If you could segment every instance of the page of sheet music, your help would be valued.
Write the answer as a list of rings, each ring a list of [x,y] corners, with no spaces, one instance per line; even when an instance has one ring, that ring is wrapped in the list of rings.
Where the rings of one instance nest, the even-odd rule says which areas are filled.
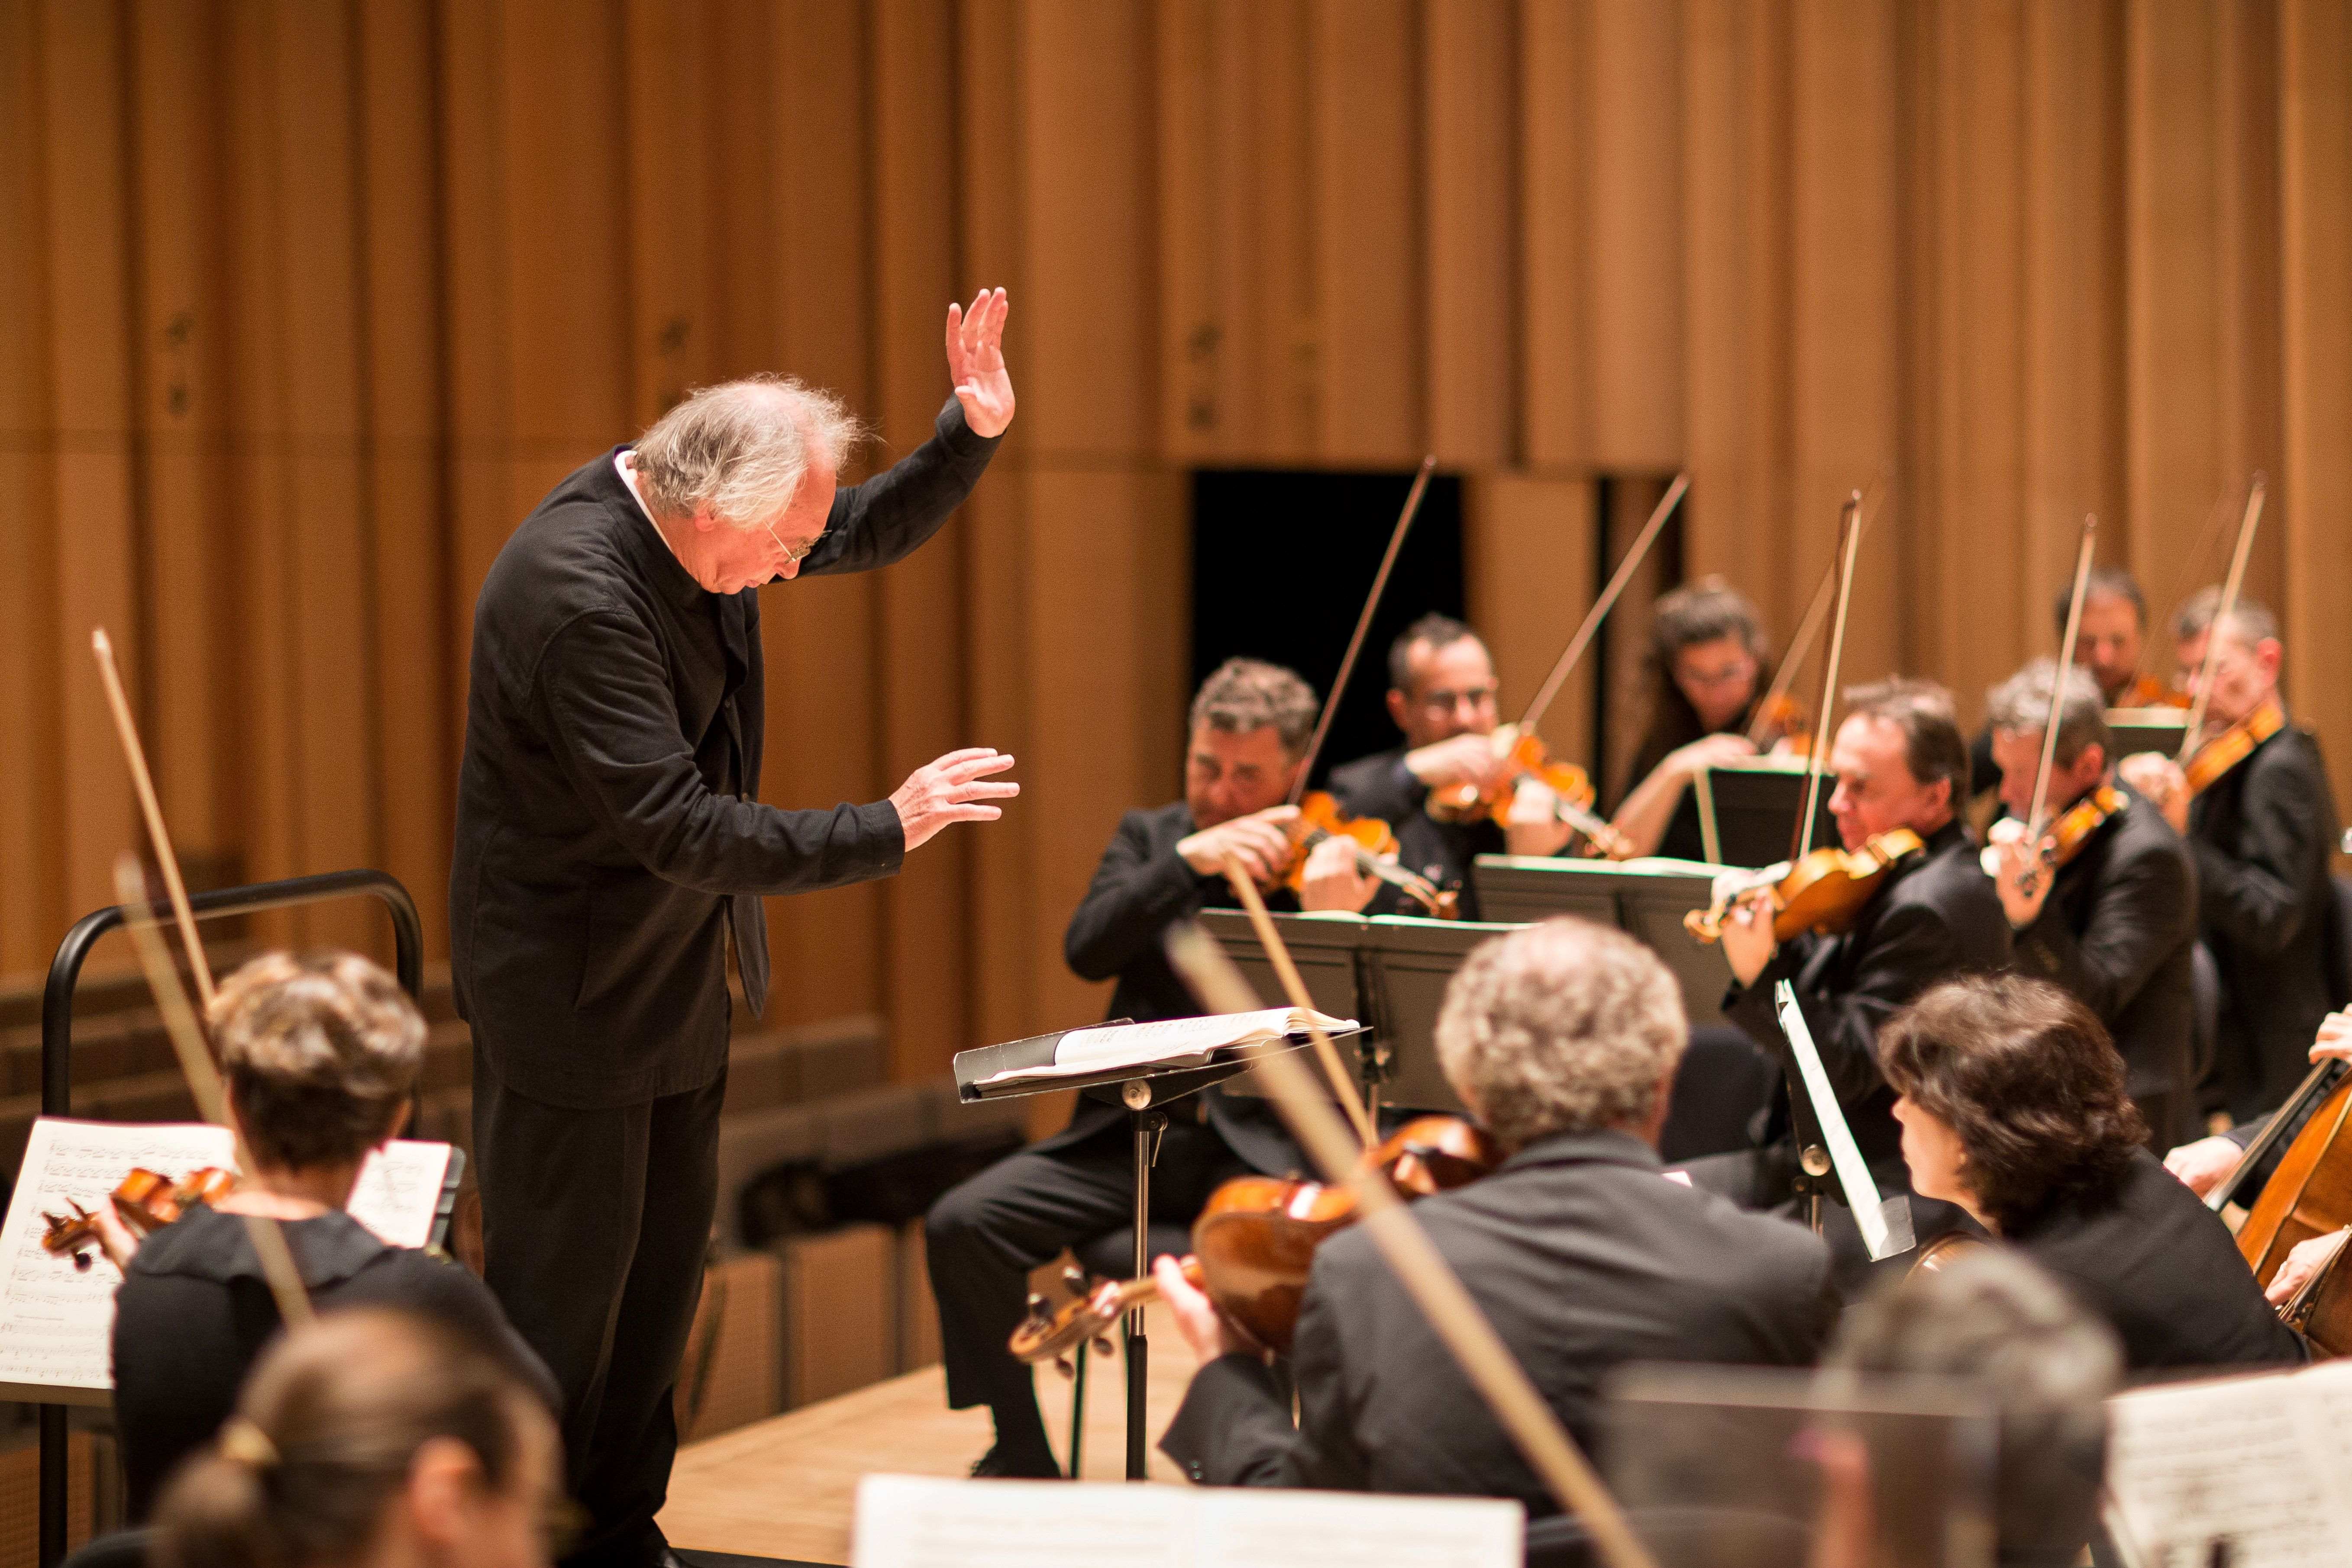
[[[205,1165],[229,1166],[233,1141],[226,1129],[199,1123],[145,1124],[89,1122],[42,1118],[35,1122],[0,1237],[0,1382],[101,1391],[111,1388],[110,1342],[118,1272],[94,1243],[87,1250],[89,1268],[78,1269],[71,1258],[52,1256],[42,1247],[43,1211],[69,1215],[68,1201],[94,1209],[135,1165],[176,1178]]]
[[[2341,1563],[2346,1524],[2335,1478],[2323,1471],[2324,1458],[2308,1452],[2294,1408],[2296,1374],[2271,1373],[2132,1393],[2110,1400],[2109,1487],[2141,1568],[2204,1568],[2213,1540],[2230,1538],[2233,1568],[2323,1568]]]
[[[205,1165],[233,1168],[233,1140],[226,1129],[202,1123],[117,1123],[41,1118],[34,1123],[0,1238],[0,1383],[100,1393],[111,1388],[110,1344],[114,1293],[121,1277],[94,1242],[86,1249],[87,1268],[42,1247],[43,1213],[70,1214],[69,1202],[92,1210],[136,1166],[177,1178]],[[427,1240],[451,1152],[446,1142],[395,1142],[363,1165],[350,1207],[353,1216],[391,1245],[418,1247]]]
[[[1220,1047],[1261,1044],[1304,1029],[1310,1016],[1294,1008],[1279,1007],[1253,1012],[1160,1020],[1140,1024],[1099,1026],[1066,1033],[1056,1045],[1055,1061],[1045,1066],[1002,1070],[981,1081],[991,1084],[1046,1080],[1135,1067],[1202,1064]],[[1329,1034],[1351,1032],[1358,1023],[1313,1013],[1312,1021]]]
[[[868,1476],[859,1486],[851,1560],[856,1568],[1031,1568],[1046,1562],[1116,1563],[1122,1568],[1284,1568],[1302,1562],[1380,1564],[1381,1568],[1516,1568],[1522,1559],[1523,1512],[1517,1504],[1486,1500],[1375,1498],[1354,1494],[1153,1486],[950,1480],[901,1476]]]

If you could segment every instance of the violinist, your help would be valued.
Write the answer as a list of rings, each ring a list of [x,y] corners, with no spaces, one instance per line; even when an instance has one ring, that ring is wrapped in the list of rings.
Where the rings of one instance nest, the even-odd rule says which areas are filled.
[[[2121,566],[2095,566],[2088,578],[2073,656],[2074,666],[2085,669],[2097,683],[2101,702],[2106,710],[2186,705],[2178,691],[2155,676],[2138,673],[2146,652],[2147,618],[2145,595],[2134,575]],[[1972,795],[2000,786],[2001,773],[1992,750],[1992,729],[1990,723],[1971,742]],[[2072,602],[2072,583],[2061,588],[2053,604],[2054,631],[2063,638]]]
[[[2197,1121],[2190,1073],[2196,881],[2188,848],[2155,806],[2108,777],[2112,741],[2104,698],[2091,670],[2079,664],[2068,668],[2043,804],[2050,828],[2039,846],[2018,837],[1998,844],[1995,885],[2013,932],[2018,971],[2053,982],[2082,1000],[2108,1029],[2124,1058],[2129,1090],[2160,1152],[2193,1134]],[[2042,658],[1990,690],[1987,706],[2002,803],[2020,824],[2032,812],[2052,697],[2053,661]]]
[[[2126,758],[2119,771],[2189,840],[2195,858],[2201,935],[2220,972],[2222,998],[2214,1083],[2205,1092],[2243,1122],[2284,1102],[2305,1072],[2305,1049],[2323,1016],[2346,1001],[2343,945],[2330,870],[2339,830],[2330,783],[2315,738],[2289,720],[2278,688],[2283,652],[2271,612],[2242,598],[2209,629],[2210,684],[2199,745],[2185,769],[2156,752]]]
[[[364,1159],[400,1130],[423,1058],[425,1023],[389,973],[355,953],[270,954],[251,960],[220,984],[209,1017],[226,1079],[229,1113],[255,1163],[244,1184],[215,1205],[193,1203],[180,1219],[138,1242],[103,1205],[99,1235],[122,1273],[112,1334],[115,1405],[131,1521],[143,1521],[175,1465],[210,1439],[234,1405],[246,1371],[279,1326],[276,1306],[241,1215],[276,1217],[316,1307],[404,1306],[438,1320],[495,1356],[555,1410],[555,1383],[478,1278],[449,1261],[383,1243],[343,1212]]]
[[[1229,851],[1252,868],[1274,909],[1360,910],[1381,884],[1359,871],[1352,842],[1332,837],[1309,854],[1300,894],[1272,884],[1291,853],[1287,830],[1298,809],[1285,804],[1318,716],[1315,692],[1289,669],[1239,658],[1223,663],[1201,687],[1191,710],[1184,800],[1124,815],[1066,932],[1066,959],[1081,979],[1116,981],[1108,1016],[1141,1022],[1192,1015],[1200,1011],[1162,952],[1162,933],[1204,907],[1234,904],[1222,868]],[[1132,1148],[1122,1110],[1113,1103],[1084,1097],[1066,1129],[950,1190],[929,1210],[926,1228],[930,1282],[938,1303],[950,1407],[990,1406],[996,1442],[975,1468],[975,1475],[1045,1478],[1058,1474],[1034,1397],[1031,1371],[1005,1350],[1024,1309],[1027,1271],[1132,1219]],[[1176,1103],[1151,1177],[1154,1219],[1187,1226],[1221,1181],[1248,1172],[1282,1175],[1306,1163],[1274,1113],[1260,1101],[1209,1089]]]
[[[1612,822],[1637,855],[1660,855],[1694,861],[1706,858],[1698,816],[1687,790],[1701,769],[1754,755],[1758,748],[1745,734],[1770,676],[1761,621],[1752,604],[1719,577],[1710,576],[1663,595],[1654,608],[1648,666],[1651,697],[1650,722],[1627,775],[1629,784]]]
[[[1478,919],[1468,873],[1478,854],[1553,855],[1567,846],[1572,832],[1552,808],[1552,795],[1538,781],[1525,781],[1514,791],[1510,826],[1506,830],[1485,817],[1462,823],[1438,822],[1424,808],[1432,791],[1460,784],[1490,788],[1504,771],[1492,738],[1497,727],[1498,681],[1489,651],[1469,626],[1451,617],[1432,613],[1418,619],[1395,639],[1389,652],[1388,710],[1402,737],[1402,744],[1333,768],[1329,790],[1349,815],[1386,820],[1397,832],[1402,863],[1444,889],[1461,891],[1465,918]]]
[[[1935,983],[1966,973],[1999,969],[2010,961],[2011,933],[2000,902],[1956,812],[1956,795],[1967,780],[1968,757],[1948,692],[1929,681],[1895,679],[1852,689],[1826,764],[1836,782],[1829,804],[1845,849],[1861,850],[1876,837],[1906,828],[1923,847],[1896,859],[1840,935],[1808,931],[1781,945],[1766,894],[1754,895],[1735,908],[1722,928],[1723,951],[1735,976],[1724,1004],[1727,1017],[1769,1054],[1789,1062],[1773,998],[1777,982],[1790,981],[1859,1148],[1885,1190],[1906,1186],[1893,1097],[1878,1065],[1879,1032],[1889,1016]],[[1756,1148],[1691,1162],[1692,1179],[1747,1207],[1777,1208],[1790,1200],[1798,1169],[1797,1127],[1810,1124],[1810,1110],[1790,1064],[1791,1096],[1764,1119]],[[1832,1206],[1830,1234],[1846,1283],[1857,1285],[1866,1264],[1858,1230],[1840,1205]],[[1949,1205],[1913,1203],[1914,1227],[1923,1244],[1962,1223]]]
[[[1617,1365],[1637,1361],[1805,1366],[1815,1358],[1835,1321],[1826,1250],[1816,1238],[1664,1178],[1654,1146],[1686,1031],[1677,984],[1656,956],[1624,934],[1565,917],[1496,937],[1475,950],[1449,984],[1435,1036],[1445,1078],[1508,1156],[1495,1173],[1415,1204],[1415,1217],[1574,1437],[1589,1447],[1597,1435],[1601,1384]],[[1326,1239],[1316,1251],[1292,1349],[1300,1422],[1292,1426],[1290,1394],[1171,1258],[1160,1260],[1154,1279],[1201,1365],[1160,1445],[1197,1482],[1513,1497],[1539,1517],[1557,1507],[1360,1226]]]
[[[1987,1230],[2057,1277],[2116,1331],[2130,1371],[2294,1363],[2307,1359],[2303,1342],[2272,1310],[2226,1226],[2145,1149],[2146,1130],[2126,1092],[2120,1057],[2089,1009],[2054,985],[2014,975],[1978,975],[1937,985],[1886,1025],[1882,1055],[1915,1193],[1958,1205]]]

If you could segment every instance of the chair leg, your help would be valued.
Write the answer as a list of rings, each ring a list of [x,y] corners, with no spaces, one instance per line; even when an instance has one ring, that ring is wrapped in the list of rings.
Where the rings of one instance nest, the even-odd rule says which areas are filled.
[[[1085,1427],[1086,1384],[1089,1345],[1082,1339],[1076,1349],[1072,1390],[1072,1409],[1068,1454],[1068,1479],[1075,1480],[1082,1478],[1082,1448]]]

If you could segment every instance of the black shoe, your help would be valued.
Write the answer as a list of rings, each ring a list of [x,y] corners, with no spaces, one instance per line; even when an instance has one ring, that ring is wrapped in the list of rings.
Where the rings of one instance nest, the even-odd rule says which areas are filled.
[[[1000,1441],[972,1465],[970,1474],[975,1479],[1062,1479],[1061,1472],[1049,1451],[1042,1456],[1013,1451]]]

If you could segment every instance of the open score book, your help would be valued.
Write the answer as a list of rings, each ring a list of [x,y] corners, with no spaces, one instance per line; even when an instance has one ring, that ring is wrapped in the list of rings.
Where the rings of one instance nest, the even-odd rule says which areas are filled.
[[[111,1394],[110,1343],[114,1292],[121,1276],[94,1244],[86,1249],[88,1268],[43,1248],[43,1213],[69,1214],[68,1201],[94,1209],[135,1165],[177,1179],[201,1167],[234,1168],[234,1140],[226,1128],[205,1123],[116,1123],[44,1118],[36,1121],[0,1231],[0,1398],[104,1405]],[[396,1140],[368,1158],[347,1208],[352,1216],[390,1245],[420,1248],[429,1239],[453,1151],[448,1143]]]
[[[1295,1007],[1277,1007],[1245,1013],[1217,1015],[1134,1024],[1108,1025],[1070,1031],[1058,1040],[1051,1064],[1000,1071],[981,1081],[991,1085],[1074,1078],[1134,1068],[1204,1066],[1218,1051],[1259,1046],[1308,1031],[1310,1024],[1328,1035],[1355,1031],[1359,1023]]]

